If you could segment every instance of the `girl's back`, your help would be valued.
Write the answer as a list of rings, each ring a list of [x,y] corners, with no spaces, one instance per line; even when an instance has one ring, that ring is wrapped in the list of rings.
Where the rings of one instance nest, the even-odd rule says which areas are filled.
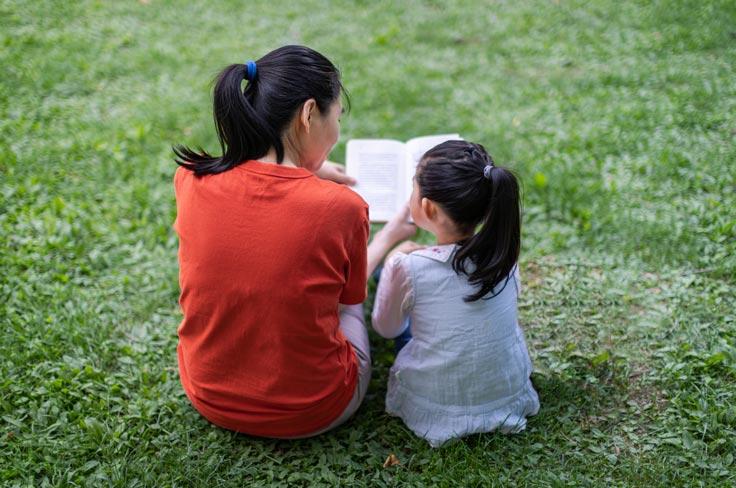
[[[452,257],[457,245],[443,245],[416,251],[408,255],[398,254],[386,265],[400,268],[407,273],[413,299],[408,313],[411,323],[412,340],[400,351],[390,372],[386,405],[388,413],[402,417],[411,429],[437,446],[450,438],[498,429],[508,432],[522,430],[526,423],[525,417],[536,413],[539,407],[538,398],[529,379],[532,369],[523,334],[517,322],[518,273],[514,272],[506,285],[500,284],[494,291],[497,295],[491,299],[466,302],[462,298],[476,290],[465,277],[452,270]]]
[[[462,298],[474,290],[467,280],[452,270],[449,257],[455,246],[449,245],[417,251],[408,256],[407,260],[412,273],[415,293],[415,304],[410,314],[413,339],[400,353],[396,363],[404,370],[402,379],[410,389],[414,382],[420,383],[426,397],[435,403],[442,405],[482,406],[517,394],[528,381],[531,368],[522,334],[517,322],[517,299],[518,279],[515,275],[494,299],[465,302]]]

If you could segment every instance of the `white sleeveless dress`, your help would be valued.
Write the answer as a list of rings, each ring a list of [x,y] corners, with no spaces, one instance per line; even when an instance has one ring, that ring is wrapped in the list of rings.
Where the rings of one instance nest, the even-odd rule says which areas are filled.
[[[536,414],[539,409],[538,396],[530,381],[532,367],[524,337],[517,320],[517,299],[520,288],[518,273],[516,267],[506,283],[501,282],[493,292],[504,289],[494,298],[467,303],[462,298],[476,291],[465,278],[452,270],[452,258],[457,246],[451,244],[426,248],[407,255],[398,253],[386,261],[377,290],[372,319],[373,328],[382,336],[390,338],[400,335],[406,327],[406,317],[410,318],[412,338],[398,354],[389,374],[386,408],[387,413],[400,417],[413,432],[436,447],[451,439],[475,433],[498,430],[505,433],[514,433],[525,429],[527,416]]]

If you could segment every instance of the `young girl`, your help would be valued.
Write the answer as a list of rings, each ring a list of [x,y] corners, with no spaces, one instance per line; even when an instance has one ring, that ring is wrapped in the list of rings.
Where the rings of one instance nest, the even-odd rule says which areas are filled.
[[[178,356],[181,384],[194,407],[214,425],[258,436],[289,438],[313,436],[342,424],[357,410],[367,391],[371,370],[368,340],[362,312],[367,276],[391,246],[412,234],[413,226],[398,223],[383,230],[380,238],[367,247],[369,228],[367,205],[355,192],[330,180],[345,181],[334,166],[322,164],[339,137],[342,86],[337,68],[326,57],[304,46],[283,46],[254,61],[230,65],[219,74],[214,91],[214,118],[222,152],[218,156],[180,146],[175,148],[180,167],[174,178],[177,206],[175,228],[178,232],[182,319],[178,332]]]
[[[402,418],[411,430],[435,447],[451,439],[475,433],[497,430],[507,433],[524,430],[527,416],[536,414],[539,408],[538,396],[530,381],[532,367],[523,335],[517,321],[517,298],[520,288],[517,265],[520,248],[520,208],[518,183],[512,172],[496,165],[481,145],[462,141],[448,141],[433,148],[424,155],[417,169],[409,207],[415,224],[437,236],[437,245],[417,250],[417,244],[406,242],[387,258],[378,286],[372,319],[374,328],[382,337],[393,338],[404,334],[410,326],[411,339],[398,354],[389,376],[386,408],[388,413]]]

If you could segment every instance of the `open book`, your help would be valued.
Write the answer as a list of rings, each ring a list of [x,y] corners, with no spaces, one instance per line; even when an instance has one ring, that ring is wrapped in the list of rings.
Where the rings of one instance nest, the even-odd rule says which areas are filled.
[[[369,205],[370,221],[375,222],[386,222],[401,209],[411,196],[413,185],[413,176],[420,159],[426,151],[445,141],[462,139],[458,134],[444,134],[414,138],[404,143],[395,140],[383,139],[355,139],[348,141],[346,152],[346,173],[356,179],[358,183],[351,188],[359,193]]]

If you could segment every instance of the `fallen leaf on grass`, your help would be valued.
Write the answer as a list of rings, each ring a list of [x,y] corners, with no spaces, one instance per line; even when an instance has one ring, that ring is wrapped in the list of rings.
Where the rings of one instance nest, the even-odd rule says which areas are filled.
[[[383,468],[387,468],[392,466],[401,464],[398,458],[392,453],[386,458],[386,459],[384,463],[383,464]]]

